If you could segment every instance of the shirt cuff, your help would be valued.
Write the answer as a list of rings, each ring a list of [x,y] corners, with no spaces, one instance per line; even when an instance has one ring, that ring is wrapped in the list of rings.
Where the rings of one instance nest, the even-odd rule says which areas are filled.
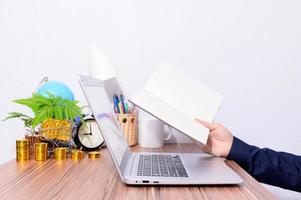
[[[254,146],[252,146],[235,137],[233,137],[233,142],[228,156],[227,157],[228,160],[233,160],[237,162],[237,163],[246,164],[248,161],[250,157],[253,150],[254,150]]]

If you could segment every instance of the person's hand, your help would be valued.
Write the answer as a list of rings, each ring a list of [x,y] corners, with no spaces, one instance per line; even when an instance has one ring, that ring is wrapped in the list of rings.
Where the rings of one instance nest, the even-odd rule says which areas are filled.
[[[220,124],[216,123],[210,123],[197,119],[196,120],[196,121],[209,129],[210,129],[210,131],[206,146],[209,153],[215,156],[223,157],[227,157],[230,151],[232,144],[233,140],[233,136],[229,130],[227,128]]]

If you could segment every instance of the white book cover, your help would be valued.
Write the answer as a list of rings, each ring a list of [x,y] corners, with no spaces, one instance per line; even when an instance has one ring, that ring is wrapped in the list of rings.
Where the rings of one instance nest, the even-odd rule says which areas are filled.
[[[209,130],[205,127],[195,121],[196,118],[209,122],[212,122],[221,104],[223,98],[221,94],[201,83],[171,64],[165,63],[161,63],[153,73],[143,89],[133,95],[129,102],[131,102],[152,115],[181,132],[200,142],[205,144],[207,141]]]

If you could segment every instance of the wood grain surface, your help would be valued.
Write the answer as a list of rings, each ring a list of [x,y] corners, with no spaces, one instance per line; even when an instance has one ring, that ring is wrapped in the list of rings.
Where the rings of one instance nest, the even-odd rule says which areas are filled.
[[[213,199],[224,200],[231,199],[235,200],[254,199],[275,199],[275,197],[233,161],[226,161],[227,165],[234,169],[245,181],[242,185],[224,186],[155,186],[128,186],[122,183],[107,149],[101,149],[101,158],[97,160],[91,160],[86,156],[81,162],[76,162],[69,159],[62,161],[57,161],[52,159],[42,162],[32,160],[25,163],[19,163],[14,160],[8,162],[0,166],[0,199],[91,199],[167,199]],[[131,149],[134,151],[172,152],[184,152],[188,153],[203,152],[204,148],[200,145],[194,144],[167,144],[164,148],[158,149],[142,149],[137,146]]]

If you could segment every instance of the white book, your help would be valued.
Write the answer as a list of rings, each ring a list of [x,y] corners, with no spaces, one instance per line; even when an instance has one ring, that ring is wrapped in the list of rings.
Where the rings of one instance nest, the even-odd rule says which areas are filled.
[[[150,78],[142,90],[133,95],[129,101],[145,111],[181,132],[200,142],[205,144],[207,141],[209,130],[205,127],[195,121],[196,118],[209,122],[212,122],[222,102],[222,95],[196,80],[176,67],[167,63],[161,63],[151,76]]]

